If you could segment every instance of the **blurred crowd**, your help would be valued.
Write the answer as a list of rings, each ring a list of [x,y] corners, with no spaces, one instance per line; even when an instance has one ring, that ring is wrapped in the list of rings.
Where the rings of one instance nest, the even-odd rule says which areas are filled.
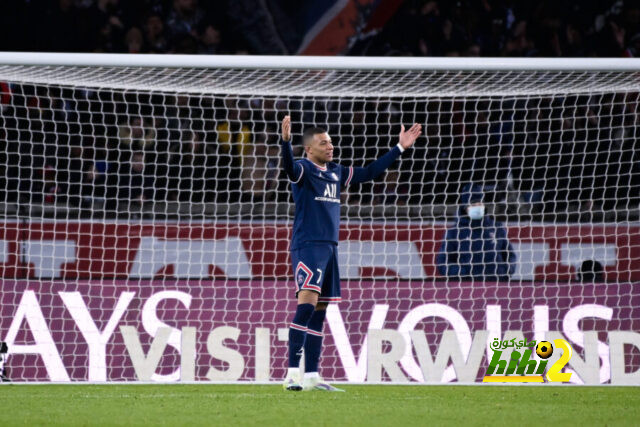
[[[218,54],[248,53],[253,54],[296,54],[310,28],[303,28],[323,20],[312,4],[287,0],[268,0],[257,2],[250,0],[4,0],[0,23],[0,50],[79,52]],[[640,2],[628,0],[547,0],[533,1],[503,0],[405,0],[381,28],[373,29],[365,25],[376,9],[370,5],[358,5],[357,19],[364,25],[357,25],[345,54],[353,55],[454,56],[538,56],[561,57],[590,56],[611,57],[640,56]]]
[[[58,52],[135,53],[225,54],[232,53],[248,53],[245,38],[229,24],[228,1],[164,0],[6,0],[4,6],[12,13],[5,13],[0,22],[6,35],[0,42],[0,46],[5,50],[49,51]]]
[[[507,0],[461,0],[447,1],[425,0],[407,0],[381,31],[361,37],[353,47],[350,53],[367,55],[438,56],[597,57],[640,57],[640,2],[627,0],[551,0],[529,1]]]
[[[345,201],[354,204],[395,205],[456,204],[462,187],[471,181],[481,186],[491,201],[507,202],[511,193],[536,211],[550,213],[566,211],[570,204],[581,211],[637,208],[640,196],[639,97],[637,93],[494,100],[435,99],[430,101],[327,99],[306,98],[283,100],[265,97],[197,96],[130,94],[114,91],[50,87],[0,82],[0,140],[7,141],[0,163],[0,200],[21,205],[64,203],[86,209],[102,206],[108,212],[126,211],[130,203],[288,201],[287,181],[279,178],[279,119],[290,111],[298,136],[306,125],[326,126],[337,145],[336,159],[358,166],[377,157],[394,143],[400,123],[424,122],[428,143],[419,144],[400,169],[390,171],[382,181],[345,192]],[[552,56],[638,56],[640,45],[640,3],[627,1],[555,1],[523,2],[512,0],[446,1],[406,0],[382,30],[359,34],[351,41],[350,55]],[[11,36],[0,38],[4,50],[154,53],[274,53],[267,38],[251,32],[265,6],[294,7],[294,3],[278,0],[261,1],[255,16],[247,12],[247,1],[149,0],[66,0],[48,1],[7,0],[7,7],[14,12],[0,16],[0,29]]]
[[[3,106],[0,140],[7,141],[0,173],[0,199],[26,206],[32,203],[63,203],[89,209],[98,206],[112,212],[128,210],[130,203],[189,202],[213,202],[218,203],[288,201],[287,179],[280,179],[279,122],[286,111],[292,115],[294,135],[301,135],[304,126],[312,124],[325,126],[334,140],[337,158],[342,164],[360,166],[376,158],[395,144],[401,123],[424,122],[426,137],[403,160],[401,168],[389,171],[381,181],[349,189],[344,201],[351,204],[396,205],[457,204],[461,187],[472,182],[482,187],[489,202],[506,203],[511,192],[542,213],[564,213],[570,207],[584,211],[636,208],[640,202],[640,151],[638,134],[640,127],[640,93],[491,100],[467,99],[404,100],[391,98],[362,101],[349,99],[249,97],[143,94],[12,84],[9,102]],[[301,145],[296,143],[296,156],[301,156]]]

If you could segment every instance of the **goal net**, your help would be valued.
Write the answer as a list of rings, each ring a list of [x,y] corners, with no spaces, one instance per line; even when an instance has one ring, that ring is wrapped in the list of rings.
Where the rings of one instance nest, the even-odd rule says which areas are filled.
[[[565,369],[576,383],[640,383],[640,121],[640,63],[615,60],[537,60],[362,58],[311,58],[0,54],[0,250],[0,338],[9,348],[3,366],[11,381],[279,381],[285,374],[287,328],[295,309],[293,273],[288,251],[294,208],[289,184],[280,166],[279,124],[285,114],[291,114],[295,157],[302,158],[301,135],[306,126],[326,127],[335,147],[334,159],[347,166],[365,166],[397,144],[401,124],[422,123],[425,135],[376,181],[343,188],[339,256],[343,302],[329,306],[319,373],[328,380],[358,382],[481,382],[492,356],[492,341],[566,339],[574,353]],[[514,347],[503,348],[507,360]]]

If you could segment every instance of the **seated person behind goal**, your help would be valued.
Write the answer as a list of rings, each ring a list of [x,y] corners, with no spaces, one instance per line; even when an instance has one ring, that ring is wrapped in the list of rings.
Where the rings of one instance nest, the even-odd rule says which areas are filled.
[[[453,280],[508,281],[515,268],[516,257],[512,247],[507,238],[506,228],[485,214],[485,208],[483,202],[483,192],[478,185],[467,184],[462,192],[456,223],[452,228],[448,229],[437,256],[437,263],[439,274]]]

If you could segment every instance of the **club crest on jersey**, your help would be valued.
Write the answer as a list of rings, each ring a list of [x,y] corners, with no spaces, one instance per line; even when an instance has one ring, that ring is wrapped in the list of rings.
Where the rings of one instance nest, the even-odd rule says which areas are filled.
[[[333,180],[338,181],[338,176],[334,173],[332,173],[334,172],[330,173],[330,175]]]
[[[302,287],[311,280],[312,273],[310,269],[301,262],[299,262],[296,268],[295,275],[295,279],[297,283],[298,287]]]

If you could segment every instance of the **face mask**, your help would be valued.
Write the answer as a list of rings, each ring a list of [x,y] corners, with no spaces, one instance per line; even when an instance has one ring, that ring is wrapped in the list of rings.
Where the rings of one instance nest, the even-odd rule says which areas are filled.
[[[470,206],[467,208],[467,212],[469,216],[472,220],[478,220],[483,218],[485,212],[485,208],[482,204],[478,206]]]

